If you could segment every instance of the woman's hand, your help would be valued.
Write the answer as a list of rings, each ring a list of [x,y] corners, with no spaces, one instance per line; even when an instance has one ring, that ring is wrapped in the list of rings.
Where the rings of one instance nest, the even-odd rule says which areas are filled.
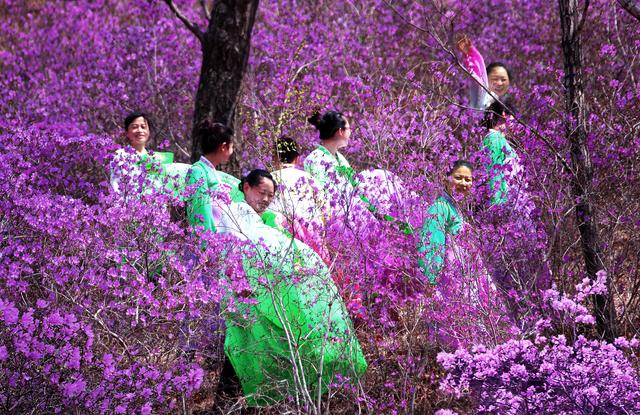
[[[472,46],[473,46],[471,41],[467,35],[465,34],[461,34],[456,43],[456,45],[458,49],[462,54],[467,55],[469,52]]]

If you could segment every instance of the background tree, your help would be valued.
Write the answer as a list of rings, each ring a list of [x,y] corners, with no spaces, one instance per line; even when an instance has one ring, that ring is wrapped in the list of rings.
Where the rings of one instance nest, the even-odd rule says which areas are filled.
[[[243,77],[246,69],[250,51],[252,31],[258,7],[259,0],[228,0],[214,1],[211,7],[206,0],[200,2],[202,9],[207,21],[207,28],[204,32],[180,10],[173,0],[164,0],[170,8],[199,41],[202,51],[202,61],[193,117],[191,161],[196,162],[202,153],[195,138],[195,129],[201,121],[207,119],[217,122],[221,122],[233,127],[234,115],[238,104]]]
[[[565,122],[566,135],[571,147],[571,160],[574,174],[572,188],[576,204],[575,211],[587,273],[594,281],[598,272],[604,269],[599,237],[597,211],[593,201],[593,168],[590,151],[587,144],[588,130],[587,109],[585,97],[582,62],[582,53],[581,32],[585,23],[590,1],[586,0],[581,12],[577,0],[559,0],[559,9],[562,35],[561,42],[565,70],[564,83],[564,90],[567,115]],[[615,333],[615,309],[610,289],[607,295],[597,294],[593,296],[598,329],[601,335],[609,340],[613,340]],[[608,278],[607,285],[611,285]]]

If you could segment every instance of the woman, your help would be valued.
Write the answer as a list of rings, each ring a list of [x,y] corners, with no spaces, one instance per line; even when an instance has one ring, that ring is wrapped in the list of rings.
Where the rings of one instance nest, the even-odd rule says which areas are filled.
[[[457,160],[447,175],[447,180],[445,184],[445,192],[429,207],[427,219],[424,221],[421,233],[421,245],[418,251],[421,255],[419,263],[426,281],[435,286],[438,282],[438,278],[445,264],[445,254],[448,239],[456,235],[462,228],[464,221],[458,210],[458,202],[466,197],[470,192],[473,182],[473,166],[465,160]]]
[[[486,110],[496,99],[503,102],[511,95],[508,94],[510,86],[513,81],[512,73],[506,65],[500,62],[492,62],[485,68],[484,60],[481,54],[472,44],[469,38],[464,34],[458,41],[457,45],[464,57],[464,65],[476,80],[470,87],[470,101],[471,107],[480,110]],[[512,102],[511,104],[513,113],[518,112]]]
[[[187,175],[187,184],[196,188],[188,197],[187,210],[188,219],[191,226],[203,228],[207,231],[216,232],[216,227],[221,221],[221,212],[220,203],[214,203],[212,192],[220,190],[221,180],[216,169],[218,165],[229,161],[234,149],[232,139],[234,130],[223,124],[210,122],[206,120],[199,125],[196,134],[196,139],[200,142],[203,154],[198,162],[194,163]]]
[[[484,260],[497,284],[506,292],[510,292],[514,289],[520,293],[525,292],[537,297],[537,293],[549,288],[551,279],[544,255],[546,243],[545,231],[538,225],[540,221],[534,217],[535,206],[527,188],[525,172],[518,155],[513,148],[506,135],[509,119],[513,112],[510,102],[510,97],[506,97],[502,103],[496,101],[490,105],[485,114],[482,124],[488,131],[483,140],[483,150],[486,155],[486,170],[489,177],[487,190],[490,198],[489,202],[492,207],[486,214],[486,220],[502,229],[499,239],[495,241],[492,234],[486,237]],[[524,314],[519,303],[511,300],[509,304],[514,316]],[[503,260],[508,256],[508,261]]]
[[[266,235],[274,237],[279,235],[270,233],[272,226],[278,226],[271,223],[268,226],[262,216],[270,218],[271,212],[267,212],[267,208],[272,201],[277,187],[275,181],[269,172],[257,168],[238,182],[238,190],[243,193],[244,199],[237,202],[229,204],[223,207],[219,231],[223,233],[231,233],[243,239],[247,239],[251,241],[258,241]],[[278,247],[278,237],[274,240],[268,238],[263,241],[268,245],[273,244]]]
[[[282,137],[277,140],[277,149],[279,161],[282,168],[272,173],[279,184],[280,188],[270,208],[283,219],[283,224],[294,236],[312,247],[326,262],[330,259],[323,245],[322,236],[324,229],[326,208],[324,195],[315,179],[307,172],[298,168],[299,156],[297,144],[291,137]]]
[[[314,177],[323,189],[330,205],[338,204],[345,212],[351,202],[351,198],[358,183],[355,177],[355,173],[346,159],[338,150],[348,146],[351,135],[351,128],[349,122],[340,112],[330,111],[322,115],[316,113],[307,120],[319,131],[321,144],[304,160],[304,170]]]
[[[254,170],[240,182],[240,186],[245,196],[245,202],[231,204],[229,210],[225,212],[221,231],[232,233],[249,242],[245,255],[244,268],[253,290],[254,304],[240,305],[238,313],[227,320],[225,351],[239,378],[245,395],[250,406],[264,406],[297,394],[317,396],[319,389],[324,392],[337,374],[354,378],[361,376],[366,369],[366,363],[347,313],[326,266],[313,250],[267,220],[267,208],[276,191],[276,184],[271,175],[263,170]]]
[[[489,183],[489,190],[490,200],[492,205],[498,205],[506,203],[509,197],[514,202],[516,194],[512,189],[510,197],[509,194],[509,185],[515,184],[515,178],[523,173],[517,154],[507,140],[505,134],[507,126],[508,117],[513,115],[513,111],[510,97],[506,97],[502,103],[497,101],[494,102],[488,107],[481,125],[488,129],[488,134],[484,137],[483,144],[483,150],[487,153],[488,157],[487,172],[490,176]]]
[[[481,240],[464,218],[459,207],[469,194],[473,184],[473,167],[468,161],[458,160],[453,165],[447,176],[444,193],[429,207],[427,217],[422,227],[419,263],[425,280],[435,287],[435,296],[430,299],[429,307],[433,307],[434,321],[429,322],[435,327],[434,335],[444,346],[457,347],[480,343],[495,344],[505,335],[511,326],[502,302],[497,296],[495,287],[484,267],[480,254]]]
[[[335,205],[339,208],[339,212],[345,215],[355,209],[358,213],[352,216],[367,217],[364,211],[372,213],[379,219],[396,223],[403,232],[410,233],[410,228],[407,224],[387,215],[378,208],[386,203],[375,200],[371,201],[365,193],[370,187],[362,184],[356,177],[356,173],[345,158],[338,150],[347,146],[351,136],[351,127],[349,122],[340,112],[330,111],[322,115],[316,113],[308,120],[319,132],[321,143],[304,161],[304,169],[315,178],[322,188],[330,215],[335,212]],[[385,208],[390,206],[389,202],[395,189],[390,191],[392,173],[382,170],[378,170],[373,173],[367,173],[361,177],[368,182],[378,181],[378,186],[382,185],[387,187],[388,195]],[[372,196],[378,196],[382,198],[382,192],[373,192]],[[380,175],[385,178],[384,182],[380,182]]]
[[[133,151],[122,148],[117,150],[111,165],[111,177],[110,182],[111,186],[116,193],[120,194],[123,180],[127,177],[129,185],[136,184],[135,180],[141,175],[143,170],[142,165],[148,158],[148,153],[146,147],[150,139],[151,123],[149,116],[145,112],[135,111],[127,115],[124,121],[124,133],[126,141]]]
[[[311,174],[298,168],[299,154],[297,143],[292,138],[284,136],[277,140],[277,151],[281,169],[272,173],[278,182],[281,188],[273,202],[272,209],[285,216],[289,223],[302,223],[304,227],[322,225],[323,212],[324,206],[323,201],[324,197],[317,182]]]

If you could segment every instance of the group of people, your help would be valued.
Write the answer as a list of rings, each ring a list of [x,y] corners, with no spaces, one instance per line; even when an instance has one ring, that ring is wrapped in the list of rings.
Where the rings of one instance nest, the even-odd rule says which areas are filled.
[[[320,144],[305,159],[301,170],[299,147],[291,137],[281,137],[276,144],[281,169],[271,172],[257,168],[239,180],[218,170],[219,165],[228,162],[234,151],[233,130],[225,124],[206,121],[196,127],[195,137],[201,145],[202,157],[192,165],[171,164],[168,170],[183,178],[188,222],[195,231],[230,234],[251,245],[252,253],[246,253],[243,265],[252,286],[255,302],[243,310],[252,318],[250,325],[231,318],[226,321],[225,352],[232,369],[226,376],[236,377],[251,406],[267,405],[297,391],[312,388],[325,390],[337,373],[352,379],[362,376],[367,365],[354,332],[349,315],[328,267],[331,259],[322,241],[322,226],[332,216],[353,214],[353,206],[358,205],[363,213],[378,219],[376,201],[362,191],[362,180],[339,150],[348,146],[351,135],[351,125],[346,116],[336,110],[322,114],[316,113],[307,120],[319,131]],[[503,132],[509,116],[515,111],[508,93],[511,74],[503,64],[491,64],[485,69],[477,51],[468,43],[459,47],[466,55],[469,67],[482,66],[486,94],[476,93],[472,100],[485,113],[483,124],[488,131],[482,144],[489,156],[491,204],[507,203],[509,196],[508,175],[517,170],[517,156]],[[474,168],[467,160],[457,160],[448,172],[443,192],[428,209],[419,237],[418,252],[420,273],[426,282],[436,286],[446,260],[449,239],[459,232],[465,221],[458,203],[468,195],[473,186]],[[119,150],[112,166],[112,187],[118,193],[123,177],[134,178],[142,174],[139,166],[151,159],[162,163],[168,161],[146,150],[151,131],[149,116],[140,112],[135,112],[126,117],[124,124],[125,136],[134,151]]]

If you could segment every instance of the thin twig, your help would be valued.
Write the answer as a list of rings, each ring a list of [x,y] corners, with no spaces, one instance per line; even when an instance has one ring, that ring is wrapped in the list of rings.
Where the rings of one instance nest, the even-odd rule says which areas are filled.
[[[206,0],[200,0],[200,4],[202,8],[206,19],[209,20],[211,19],[211,12],[207,6],[206,4]]]
[[[170,8],[178,18],[178,19],[182,21],[185,26],[198,38],[200,42],[204,42],[204,34],[200,28],[195,24],[188,19],[183,13],[175,4],[172,0],[164,0],[165,2]]]

